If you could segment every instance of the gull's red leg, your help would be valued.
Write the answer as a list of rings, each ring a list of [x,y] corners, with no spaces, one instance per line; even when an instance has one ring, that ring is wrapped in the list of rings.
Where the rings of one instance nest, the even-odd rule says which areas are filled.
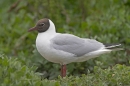
[[[64,77],[66,76],[66,65],[61,65],[61,76]]]

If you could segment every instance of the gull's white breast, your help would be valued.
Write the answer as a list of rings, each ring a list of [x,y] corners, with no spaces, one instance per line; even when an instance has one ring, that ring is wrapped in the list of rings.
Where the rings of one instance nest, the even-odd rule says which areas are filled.
[[[72,63],[70,62],[74,62],[79,58],[75,57],[74,58],[74,54],[69,53],[59,50],[54,49],[51,45],[51,39],[57,35],[59,33],[51,34],[52,35],[44,33],[39,33],[36,40],[36,46],[38,51],[43,57],[49,61],[56,63],[65,64]]]

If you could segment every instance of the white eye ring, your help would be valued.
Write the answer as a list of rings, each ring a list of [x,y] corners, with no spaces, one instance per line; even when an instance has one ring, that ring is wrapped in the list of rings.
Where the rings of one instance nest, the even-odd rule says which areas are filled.
[[[41,23],[41,26],[44,26],[45,24],[46,23]]]

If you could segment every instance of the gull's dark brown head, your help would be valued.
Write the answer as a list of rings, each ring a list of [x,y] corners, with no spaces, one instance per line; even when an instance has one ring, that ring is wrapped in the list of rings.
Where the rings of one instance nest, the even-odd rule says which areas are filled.
[[[32,28],[28,30],[29,32],[37,30],[39,33],[47,31],[49,29],[50,25],[49,19],[45,18],[40,20],[36,23],[35,27]]]

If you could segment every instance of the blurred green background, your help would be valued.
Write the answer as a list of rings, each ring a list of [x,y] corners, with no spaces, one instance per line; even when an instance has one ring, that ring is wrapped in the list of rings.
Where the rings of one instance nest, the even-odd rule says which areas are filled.
[[[101,42],[106,43],[120,43],[123,45],[124,51],[114,52],[110,54],[108,54],[102,55],[97,58],[91,59],[85,62],[79,63],[72,63],[67,65],[68,70],[67,71],[68,75],[80,76],[82,74],[87,74],[89,69],[90,72],[94,72],[93,71],[94,66],[98,65],[102,68],[106,68],[111,67],[116,64],[122,64],[129,65],[130,55],[130,0],[0,0],[0,53],[9,56],[7,57],[18,58],[21,62],[29,67],[35,66],[37,68],[34,71],[42,73],[41,77],[51,79],[57,78],[57,77],[60,73],[60,65],[49,62],[42,57],[37,51],[35,45],[35,40],[37,35],[37,31],[32,33],[27,32],[29,28],[33,27],[38,20],[44,18],[48,18],[52,20],[55,24],[57,31],[57,32],[64,33],[68,33],[76,35],[80,37],[89,38],[93,38]],[[102,62],[102,65],[99,65],[98,62]]]

